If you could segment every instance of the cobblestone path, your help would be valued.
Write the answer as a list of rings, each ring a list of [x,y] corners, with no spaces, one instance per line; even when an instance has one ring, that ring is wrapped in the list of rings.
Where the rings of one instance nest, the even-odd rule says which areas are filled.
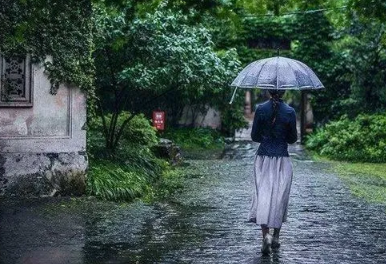
[[[208,209],[193,213],[184,219],[185,224],[190,224],[204,239],[198,243],[190,243],[188,238],[183,247],[177,250],[171,250],[161,259],[161,263],[168,263],[173,261],[191,263],[386,263],[386,210],[384,206],[371,205],[350,195],[349,191],[336,176],[330,173],[326,164],[313,162],[297,155],[293,155],[294,173],[294,178],[290,202],[288,222],[284,224],[282,232],[282,246],[279,251],[268,257],[262,257],[259,253],[261,240],[260,231],[255,225],[245,222],[249,206],[252,163],[251,153],[254,153],[249,144],[243,150],[235,153],[244,153],[243,160],[201,161],[197,161],[197,166],[203,166],[208,168],[206,173],[197,181],[202,182],[200,189],[196,186],[181,197],[180,201],[187,206],[195,204]]]
[[[188,185],[185,191],[173,198],[171,202],[146,205],[139,202],[127,206],[109,205],[101,205],[99,209],[85,210],[79,215],[60,215],[60,220],[53,218],[46,218],[38,221],[33,219],[32,208],[39,209],[38,205],[32,205],[20,210],[31,214],[27,224],[20,224],[15,228],[15,219],[22,220],[3,204],[0,208],[0,256],[0,264],[14,263],[52,264],[63,263],[215,263],[244,263],[248,264],[269,263],[291,264],[316,263],[362,264],[367,263],[386,264],[386,206],[369,204],[352,196],[349,191],[337,177],[330,172],[327,164],[310,161],[293,149],[294,178],[291,192],[288,222],[283,225],[280,250],[267,257],[260,256],[261,237],[259,227],[246,221],[250,200],[250,186],[254,147],[251,143],[232,146],[222,160],[188,161],[193,165],[186,169],[196,168],[186,182]],[[57,228],[62,225],[57,234],[48,231]],[[36,231],[27,231],[28,227]],[[47,234],[43,232],[38,228],[46,230]],[[60,243],[55,239],[60,237]]]

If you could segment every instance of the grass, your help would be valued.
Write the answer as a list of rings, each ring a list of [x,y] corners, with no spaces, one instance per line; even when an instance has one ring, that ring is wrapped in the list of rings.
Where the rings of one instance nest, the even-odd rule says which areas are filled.
[[[88,194],[94,196],[103,200],[107,200],[119,202],[131,202],[135,200],[140,199],[146,202],[150,202],[167,199],[173,195],[182,191],[184,187],[184,180],[188,175],[182,165],[174,167],[163,164],[163,171],[157,171],[160,175],[150,175],[154,173],[145,170],[143,166],[140,168],[135,168],[132,166],[107,160],[94,160],[90,170],[87,185]]]
[[[331,164],[331,170],[339,176],[349,188],[352,194],[369,202],[376,203],[386,204],[386,163],[373,163],[349,162],[335,161],[319,155],[314,152],[308,152],[316,162],[317,161]]]
[[[354,163],[331,161],[333,165],[333,169],[342,179],[349,187],[351,192],[356,196],[364,199],[369,202],[386,204],[386,163]]]
[[[143,171],[134,169],[130,166],[113,162],[114,161],[105,160],[101,161],[94,161],[90,167],[87,184],[88,193],[102,199],[117,201],[131,201],[146,194],[151,185],[151,179]]]
[[[175,194],[183,191],[184,187],[184,179],[186,178],[186,174],[181,167],[176,167],[164,172],[160,180],[153,186],[152,191],[143,199],[148,202],[160,200],[165,200],[169,198]]]

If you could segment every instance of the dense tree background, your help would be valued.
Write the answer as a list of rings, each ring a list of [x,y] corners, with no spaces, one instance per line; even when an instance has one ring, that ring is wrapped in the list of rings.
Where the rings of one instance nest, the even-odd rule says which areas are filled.
[[[140,18],[130,18],[123,12],[109,13],[99,6],[94,9],[95,14],[94,18],[96,31],[95,38],[96,92],[98,99],[99,114],[103,120],[106,148],[114,151],[126,126],[136,113],[144,113],[150,116],[152,111],[158,109],[166,110],[169,126],[177,126],[185,106],[190,105],[195,112],[206,112],[209,106],[220,106],[226,103],[212,99],[228,93],[227,85],[238,70],[239,63],[235,52],[231,50],[222,52],[215,52],[208,29],[202,26],[189,24],[189,17],[177,11],[173,12],[164,5]],[[122,111],[129,111],[133,114],[122,124],[118,125],[117,120]],[[112,117],[108,123],[104,117],[105,113],[112,113]]]
[[[322,92],[314,93],[313,100],[316,122],[321,124],[346,114],[353,117],[362,112],[373,113],[383,111],[386,104],[386,72],[385,33],[386,9],[384,1],[349,0],[330,1],[280,0],[202,0],[198,1],[184,0],[88,0],[63,2],[57,0],[19,1],[1,0],[0,33],[0,48],[3,54],[30,52],[37,60],[44,61],[44,55],[53,55],[53,63],[45,62],[54,88],[62,81],[75,83],[91,91],[96,87],[99,112],[103,109],[105,114],[118,109],[149,114],[150,108],[144,105],[145,98],[158,98],[156,107],[167,109],[170,125],[177,126],[184,105],[192,105],[195,110],[194,116],[207,110],[209,105],[224,112],[223,130],[228,133],[234,129],[243,126],[241,110],[231,109],[238,114],[225,113],[230,108],[220,101],[231,93],[225,88],[240,68],[251,61],[276,55],[279,48],[281,55],[298,59],[311,66],[328,89]],[[299,97],[297,93],[288,93],[295,105]]]
[[[190,106],[192,120],[212,107],[221,113],[221,134],[230,137],[236,130],[247,125],[243,116],[244,96],[239,92],[233,105],[228,104],[233,90],[228,86],[242,67],[253,61],[279,54],[305,62],[316,72],[327,89],[312,93],[312,102],[317,130],[308,140],[308,147],[333,158],[355,161],[385,162],[386,100],[386,3],[382,0],[124,0],[0,0],[0,52],[4,57],[30,53],[34,61],[44,65],[52,84],[53,95],[61,82],[74,84],[87,91],[89,104],[88,152],[90,159],[88,186],[89,193],[102,198],[117,200],[130,200],[149,192],[150,187],[160,180],[161,175],[171,173],[166,162],[157,158],[153,149],[159,137],[149,123],[153,109],[161,109],[167,112],[167,127],[178,127],[184,106]],[[180,134],[206,143],[219,136],[201,130],[196,134]],[[296,107],[299,103],[299,91],[286,93],[287,100]],[[253,90],[254,103],[262,100],[259,90]],[[48,54],[53,60],[45,60]]]

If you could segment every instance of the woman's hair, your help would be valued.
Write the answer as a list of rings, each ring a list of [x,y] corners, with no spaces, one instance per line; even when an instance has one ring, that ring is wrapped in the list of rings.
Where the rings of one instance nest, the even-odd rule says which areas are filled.
[[[273,102],[272,106],[273,112],[272,110],[271,123],[272,127],[274,127],[276,121],[277,115],[279,108],[279,104],[281,103],[281,99],[285,92],[285,90],[269,90],[270,96],[271,94],[272,104]]]

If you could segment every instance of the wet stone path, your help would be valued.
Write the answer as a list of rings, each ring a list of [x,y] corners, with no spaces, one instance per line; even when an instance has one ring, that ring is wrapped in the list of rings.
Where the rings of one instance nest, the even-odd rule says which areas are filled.
[[[221,160],[201,160],[189,161],[190,176],[186,181],[186,190],[167,202],[148,205],[140,202],[124,205],[97,201],[93,199],[72,199],[0,200],[0,264],[17,263],[47,264],[68,263],[74,264],[121,263],[242,263],[250,264],[265,263],[296,263],[386,263],[386,206],[367,203],[352,196],[341,180],[329,171],[328,164],[310,161],[295,147],[291,147],[294,169],[294,178],[291,192],[288,222],[283,225],[280,250],[268,256],[263,256],[259,253],[261,240],[259,227],[246,221],[250,200],[250,187],[253,158],[255,145],[247,143],[239,143],[229,147]]]

